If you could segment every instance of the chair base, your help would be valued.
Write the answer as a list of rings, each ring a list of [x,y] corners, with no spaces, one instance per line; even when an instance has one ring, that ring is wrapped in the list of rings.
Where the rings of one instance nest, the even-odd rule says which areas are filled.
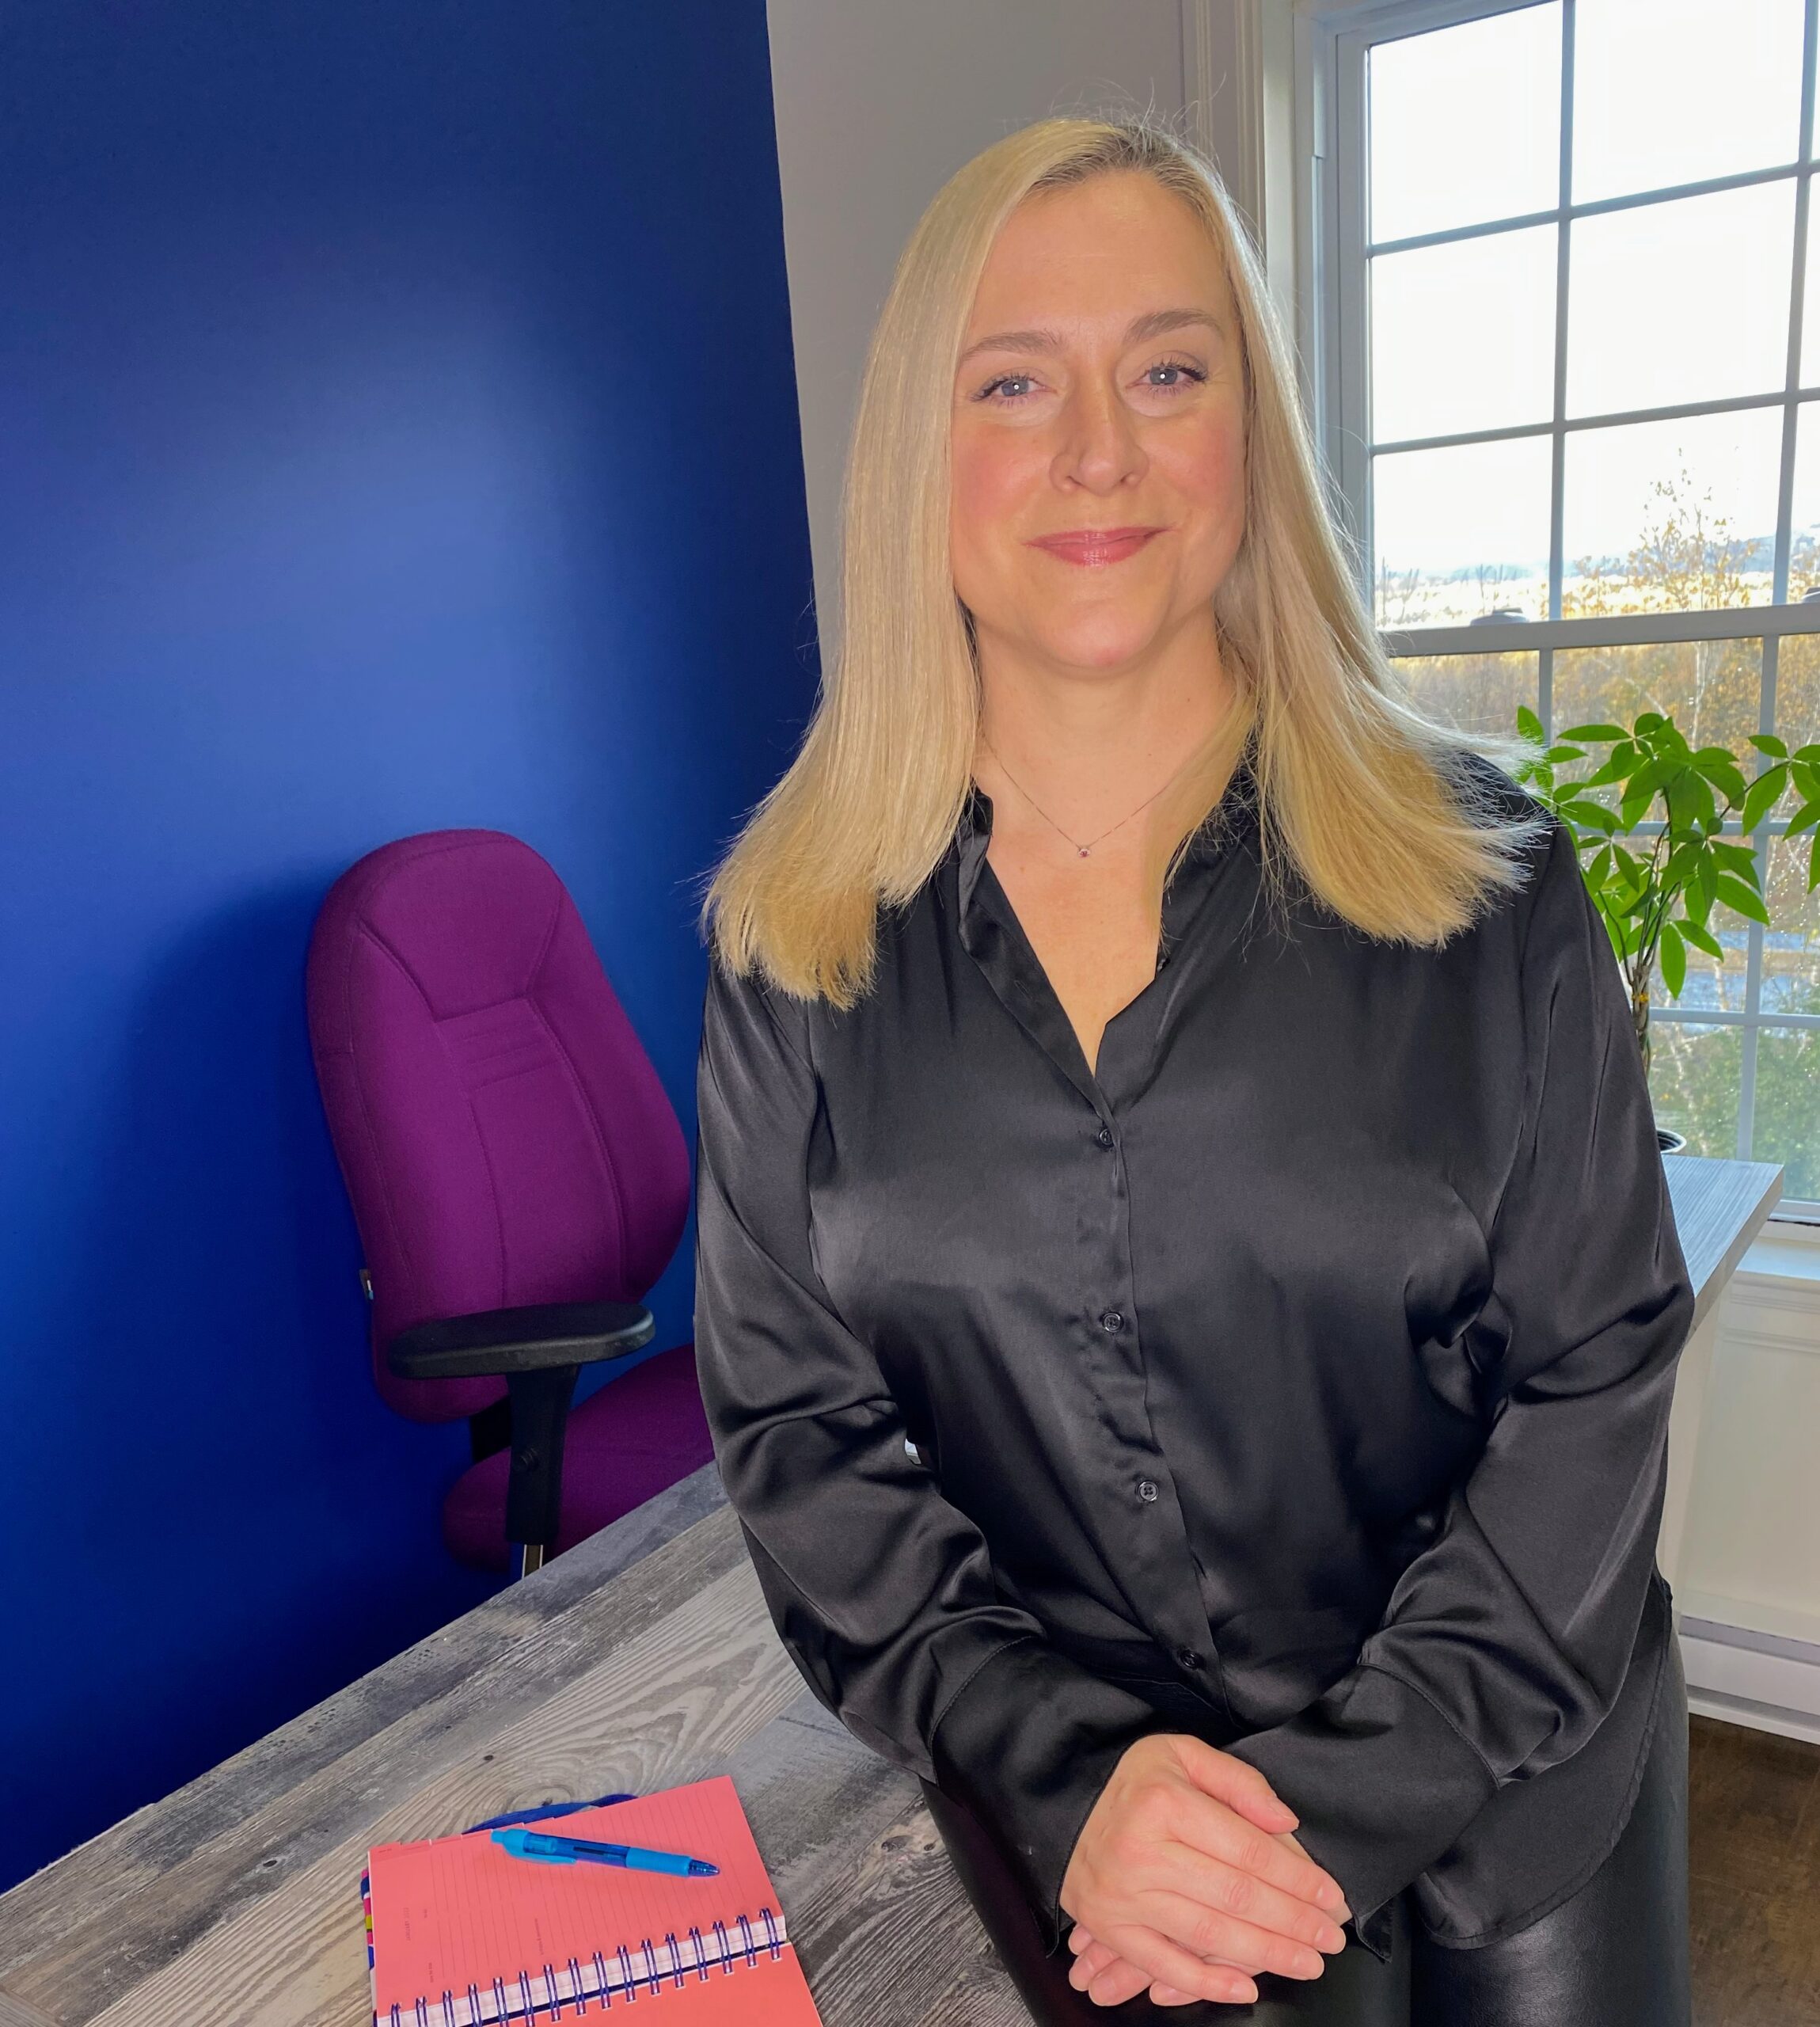
[[[564,1459],[560,1519],[556,1539],[545,1549],[546,1559],[592,1535],[712,1459],[712,1447],[696,1382],[693,1344],[686,1342],[646,1360],[573,1409],[568,1421]],[[445,1500],[442,1519],[444,1542],[456,1559],[471,1566],[507,1573],[517,1562],[504,1531],[509,1454],[503,1451],[482,1459],[462,1474]]]

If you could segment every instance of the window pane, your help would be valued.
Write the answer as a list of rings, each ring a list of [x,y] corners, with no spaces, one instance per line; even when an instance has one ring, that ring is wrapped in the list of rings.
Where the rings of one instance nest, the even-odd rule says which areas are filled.
[[[1370,238],[1378,242],[1550,208],[1558,202],[1560,18],[1558,0],[1550,3],[1374,46],[1369,52]]]
[[[1569,432],[1565,454],[1563,614],[1747,606],[1770,598],[1783,411],[1771,408]]]
[[[1400,658],[1393,665],[1408,684],[1412,702],[1428,717],[1462,731],[1514,735],[1517,732],[1516,713],[1519,704],[1537,709],[1539,695],[1539,659],[1535,654],[1503,653],[1472,656]]]
[[[1820,896],[1808,892],[1807,873],[1813,841],[1811,831],[1791,839],[1778,836],[1770,839],[1765,892],[1773,926],[1764,932],[1760,1007],[1765,1014],[1820,1014]],[[1788,797],[1777,812],[1785,818],[1799,804],[1797,797]]]
[[[1552,225],[1380,257],[1370,262],[1373,435],[1378,443],[1548,421],[1552,414],[1554,332],[1557,230]]]
[[[1759,724],[1761,643],[1754,641],[1668,644],[1556,652],[1552,682],[1552,724],[1558,728],[1605,721],[1629,724],[1646,709],[1670,715],[1691,745],[1723,744],[1740,755],[1747,781],[1755,772],[1755,751],[1747,741]]]
[[[1752,1158],[1784,1164],[1784,1199],[1812,1200],[1820,1197],[1820,1031],[1765,1026],[1758,1034]]]
[[[1795,159],[1798,152],[1803,9],[1799,0],[1579,0],[1575,25],[1573,190],[1575,203],[1716,177]]]
[[[1686,1135],[1688,1153],[1731,1159],[1737,1156],[1742,1028],[1678,1021],[1652,1014],[1650,1026],[1651,1052],[1650,1083],[1656,1125]]]
[[[1792,182],[1754,186],[1607,214],[1576,221],[1571,230],[1567,408],[1570,415],[1605,414],[1780,390],[1786,379],[1795,192]]]
[[[1373,460],[1374,546],[1378,622],[1386,627],[1464,623],[1497,608],[1517,608],[1535,618],[1545,617],[1551,450],[1549,439],[1542,437],[1379,456]]]

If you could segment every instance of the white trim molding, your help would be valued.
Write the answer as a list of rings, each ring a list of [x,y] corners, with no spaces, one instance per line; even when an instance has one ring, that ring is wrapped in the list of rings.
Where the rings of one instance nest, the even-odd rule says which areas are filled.
[[[1691,1708],[1704,1715],[1820,1743],[1820,1478],[1813,1462],[1820,1432],[1820,1229],[1775,1220],[1761,1228],[1719,1303],[1716,1348],[1674,1584]]]
[[[1296,100],[1293,9],[1289,0],[1183,0],[1184,84],[1194,136],[1214,159],[1260,250],[1275,308],[1286,333],[1295,333],[1298,291],[1296,189]]]

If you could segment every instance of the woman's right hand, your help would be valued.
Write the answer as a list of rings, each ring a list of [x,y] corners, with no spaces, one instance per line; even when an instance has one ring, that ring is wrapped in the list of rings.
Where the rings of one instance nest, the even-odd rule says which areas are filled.
[[[1255,1768],[1188,1734],[1157,1733],[1138,1740],[1122,1755],[1081,1829],[1062,1884],[1061,1907],[1108,1949],[1164,1988],[1215,2002],[1248,2002],[1257,1996],[1251,1974],[1262,1970],[1302,1979],[1320,1976],[1328,1954],[1345,1946],[1339,1925],[1350,1915],[1339,1886],[1288,1837],[1298,1820]]]

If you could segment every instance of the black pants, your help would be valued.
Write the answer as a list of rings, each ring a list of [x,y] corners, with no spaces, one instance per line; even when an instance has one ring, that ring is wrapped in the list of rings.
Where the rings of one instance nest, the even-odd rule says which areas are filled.
[[[1158,2007],[1144,1993],[1119,2006],[1100,2006],[1067,1982],[1074,1954],[1066,1945],[1047,1957],[1032,1913],[995,1845],[968,1812],[925,1782],[925,1797],[959,1875],[1032,2017],[1042,2027],[1139,2022],[1198,2027],[1218,2021],[1248,2021],[1260,2027],[1317,2022],[1318,2027],[1687,2027],[1690,2017],[1686,1866],[1687,1723],[1685,1683],[1672,1645],[1663,1698],[1639,1794],[1620,1841],[1594,1875],[1567,1901],[1520,1933],[1475,1949],[1446,1949],[1426,1938],[1403,1896],[1394,1906],[1394,1947],[1383,1962],[1351,1937],[1318,1979],[1305,1981],[1260,1975],[1258,2001],[1250,2006],[1204,2002]]]

